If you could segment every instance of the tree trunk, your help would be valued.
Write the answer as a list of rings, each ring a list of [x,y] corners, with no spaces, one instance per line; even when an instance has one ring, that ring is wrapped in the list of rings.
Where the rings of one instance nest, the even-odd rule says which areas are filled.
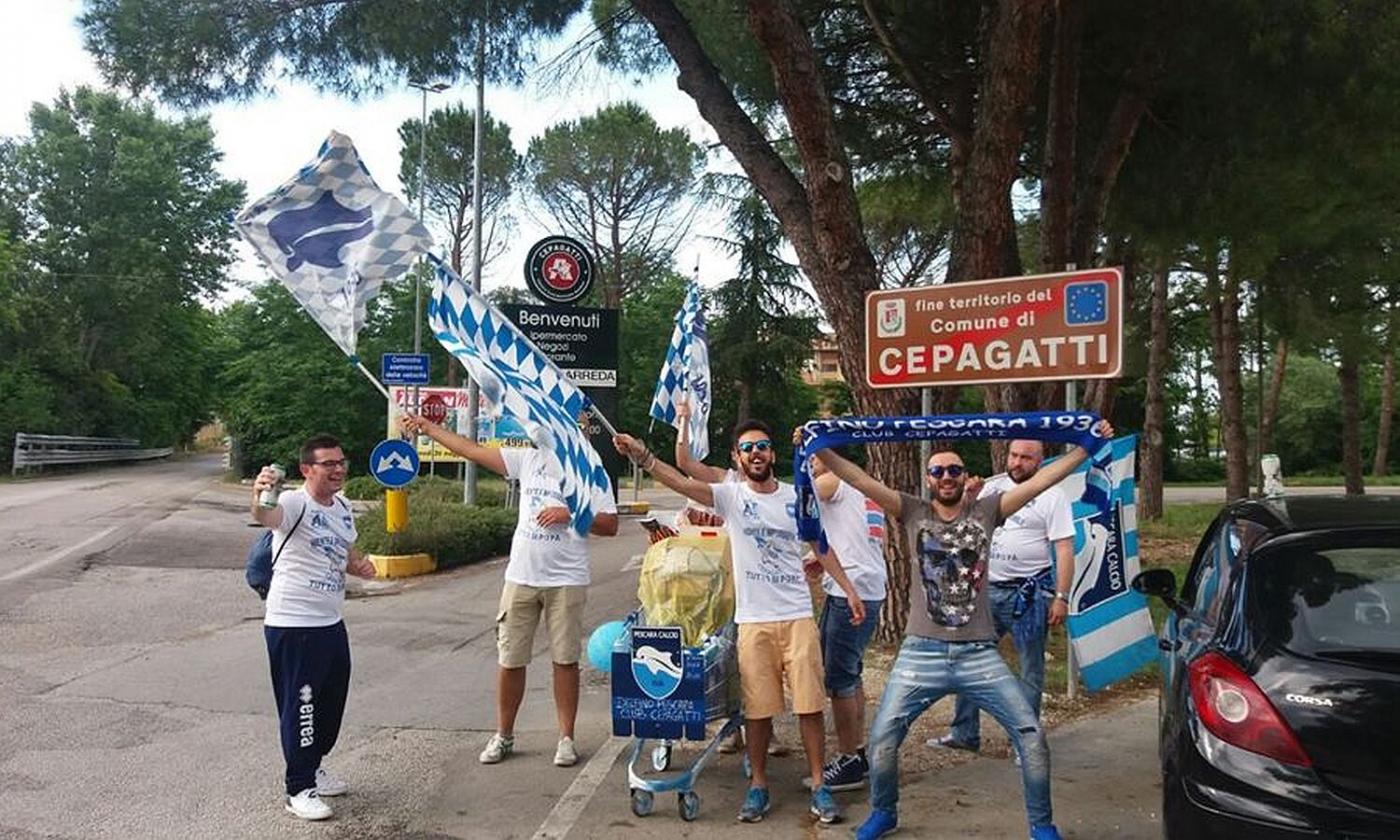
[[[741,380],[734,383],[738,394],[738,401],[736,409],[736,425],[750,419],[752,402],[752,387],[750,383]]]
[[[1342,461],[1345,491],[1347,495],[1361,495],[1365,493],[1362,475],[1362,462],[1360,440],[1360,423],[1361,415],[1359,385],[1359,365],[1356,352],[1345,339],[1341,344],[1340,361],[1338,369],[1342,406]]]
[[[1220,394],[1221,435],[1226,455],[1227,498],[1231,500],[1247,497],[1249,492],[1248,443],[1243,414],[1243,384],[1240,369],[1239,277],[1231,264],[1222,279],[1218,258],[1212,257],[1206,271],[1213,363]]]
[[[1164,504],[1163,483],[1165,457],[1165,397],[1164,393],[1168,354],[1169,328],[1167,313],[1168,267],[1164,264],[1153,270],[1150,304],[1150,333],[1146,380],[1145,417],[1143,433],[1141,468],[1138,472],[1141,491],[1139,502],[1139,516],[1146,520],[1155,520],[1162,516]]]
[[[1260,453],[1276,453],[1274,440],[1280,397],[1285,374],[1289,348],[1287,336],[1280,336],[1276,344],[1268,388],[1265,396],[1260,434],[1261,438]]]
[[[1392,325],[1385,358],[1381,389],[1376,448],[1372,468],[1372,476],[1384,476],[1388,474],[1389,445],[1395,406],[1396,354],[1396,340],[1394,334],[1395,324]]]
[[[1042,272],[1062,271],[1070,259],[1076,164],[1077,111],[1083,7],[1081,0],[1058,0],[1054,19],[1046,135],[1041,186],[1040,260]]]

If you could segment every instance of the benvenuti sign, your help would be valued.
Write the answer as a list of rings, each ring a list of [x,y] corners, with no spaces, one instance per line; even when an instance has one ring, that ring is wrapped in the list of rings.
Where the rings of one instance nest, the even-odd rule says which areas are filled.
[[[1071,379],[1114,378],[1120,373],[1123,313],[1122,272],[1118,267],[870,292],[866,299],[866,379],[875,388]]]

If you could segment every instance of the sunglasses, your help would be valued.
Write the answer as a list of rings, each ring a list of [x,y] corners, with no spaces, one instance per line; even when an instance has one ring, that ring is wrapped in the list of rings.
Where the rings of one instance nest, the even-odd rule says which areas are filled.
[[[764,439],[755,441],[744,441],[737,444],[737,448],[739,452],[747,454],[753,451],[763,452],[767,452],[771,450],[773,445],[771,440]]]
[[[964,475],[966,471],[965,466],[954,464],[945,466],[941,465],[933,465],[928,467],[927,471],[930,476],[936,479],[942,478],[946,471],[947,477],[955,479]]]

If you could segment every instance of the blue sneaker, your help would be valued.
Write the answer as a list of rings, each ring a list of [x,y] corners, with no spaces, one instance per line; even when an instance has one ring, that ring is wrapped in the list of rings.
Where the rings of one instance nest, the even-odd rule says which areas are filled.
[[[1034,825],[1030,827],[1030,840],[1063,840],[1056,827],[1052,824],[1045,824],[1043,825]]]
[[[832,824],[840,821],[841,817],[839,807],[833,797],[830,789],[824,785],[820,785],[812,791],[809,811],[823,824]]]
[[[878,809],[873,809],[871,813],[867,818],[857,829],[855,835],[856,840],[875,840],[895,831],[897,824],[897,816],[895,812]]]
[[[749,823],[756,823],[761,821],[770,809],[770,798],[767,788],[751,787],[748,791],[743,806],[738,815],[738,821]]]

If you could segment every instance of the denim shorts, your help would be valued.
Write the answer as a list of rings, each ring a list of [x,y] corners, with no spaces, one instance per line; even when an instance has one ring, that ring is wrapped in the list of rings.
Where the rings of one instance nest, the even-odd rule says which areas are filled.
[[[820,622],[821,639],[825,674],[824,685],[828,695],[835,697],[853,697],[861,684],[864,652],[878,624],[883,600],[864,600],[866,614],[863,623],[857,626],[851,624],[851,614],[846,598],[827,594]]]

